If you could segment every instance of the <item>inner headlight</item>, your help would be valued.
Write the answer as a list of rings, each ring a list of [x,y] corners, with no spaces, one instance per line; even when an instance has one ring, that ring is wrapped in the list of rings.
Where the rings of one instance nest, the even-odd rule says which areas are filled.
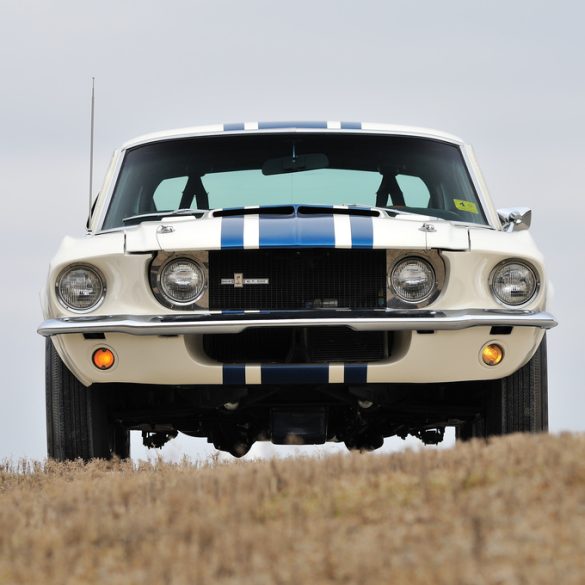
[[[389,283],[395,295],[404,301],[411,303],[418,303],[426,299],[431,295],[435,288],[436,282],[435,273],[431,265],[424,259],[417,257],[410,257],[397,262],[392,271],[389,279]]]
[[[94,308],[101,302],[105,295],[105,282],[103,278],[95,268],[87,266],[74,266],[68,268],[59,275],[56,284],[56,290],[59,300],[68,308],[74,311],[88,311]]]
[[[519,261],[505,261],[497,266],[492,273],[490,279],[491,289],[494,296],[502,303],[513,306],[525,304],[535,295],[538,287],[538,280],[535,270],[529,265]]]
[[[161,293],[171,302],[180,305],[189,305],[202,295],[205,287],[205,278],[203,270],[198,263],[193,260],[186,258],[178,258],[167,263],[161,270],[159,280]]]

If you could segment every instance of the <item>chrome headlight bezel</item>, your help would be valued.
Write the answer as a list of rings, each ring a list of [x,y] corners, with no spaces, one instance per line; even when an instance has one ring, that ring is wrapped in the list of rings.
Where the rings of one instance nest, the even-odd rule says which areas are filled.
[[[413,253],[398,257],[390,267],[387,276],[388,289],[393,299],[399,304],[409,307],[418,307],[426,305],[433,301],[439,293],[439,280],[435,266],[431,259],[426,257],[421,254],[411,254]],[[431,277],[430,285],[424,295],[415,299],[408,298],[402,294],[395,284],[395,275],[398,269],[405,264],[415,262],[420,263],[427,268],[428,273]]]
[[[517,258],[509,258],[498,263],[492,270],[489,276],[488,282],[490,291],[495,301],[502,306],[518,308],[525,306],[534,300],[540,291],[541,286],[541,282],[538,270],[529,262],[525,260]],[[496,291],[495,282],[499,273],[507,267],[513,265],[518,265],[528,270],[532,275],[534,281],[534,285],[531,294],[519,302],[515,303],[506,302]]]
[[[60,305],[67,310],[76,313],[88,313],[93,311],[99,307],[103,302],[105,298],[107,290],[106,281],[102,273],[99,269],[92,265],[81,263],[70,265],[61,270],[55,281],[55,295]],[[76,270],[84,270],[90,273],[95,277],[99,287],[100,292],[95,301],[90,305],[86,307],[79,307],[69,304],[65,299],[62,293],[62,286],[63,280],[67,275]]]
[[[168,308],[175,310],[191,310],[201,308],[207,305],[205,301],[207,296],[208,288],[208,271],[205,263],[198,258],[187,254],[160,254],[152,261],[150,269],[150,283],[153,294],[160,304]],[[165,271],[172,264],[181,261],[193,264],[200,273],[202,280],[202,284],[201,288],[195,296],[186,301],[182,301],[172,298],[165,289],[162,279]]]

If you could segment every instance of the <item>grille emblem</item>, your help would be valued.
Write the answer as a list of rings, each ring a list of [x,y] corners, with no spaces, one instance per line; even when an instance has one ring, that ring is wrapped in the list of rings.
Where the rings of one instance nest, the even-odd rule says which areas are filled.
[[[235,288],[242,288],[246,285],[269,285],[269,278],[244,278],[243,273],[234,273],[234,278],[222,278],[220,282],[221,285],[231,285]]]

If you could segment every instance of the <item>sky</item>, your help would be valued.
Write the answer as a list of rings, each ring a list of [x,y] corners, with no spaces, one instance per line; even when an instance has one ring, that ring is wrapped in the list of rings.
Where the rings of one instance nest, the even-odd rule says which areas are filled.
[[[548,334],[550,427],[552,431],[585,431],[585,400],[581,377],[584,274],[582,227],[585,194],[581,176],[585,165],[585,36],[582,32],[585,4],[575,1],[430,1],[426,2],[298,0],[293,3],[259,0],[167,1],[139,0],[62,1],[0,0],[0,173],[4,222],[0,234],[5,269],[0,290],[0,313],[4,333],[0,340],[4,369],[0,391],[0,458],[43,458],[46,452],[44,410],[44,341],[35,331],[42,318],[39,301],[49,262],[63,236],[83,234],[88,204],[88,162],[91,78],[96,77],[95,193],[113,150],[128,139],[152,131],[210,123],[252,120],[351,120],[383,122],[437,128],[459,136],[473,145],[497,207],[526,206],[533,208],[533,235],[544,254],[555,292],[549,306],[561,324]],[[188,439],[165,448],[165,457],[206,456],[211,452],[203,440]],[[259,447],[257,455],[273,453],[269,447]]]

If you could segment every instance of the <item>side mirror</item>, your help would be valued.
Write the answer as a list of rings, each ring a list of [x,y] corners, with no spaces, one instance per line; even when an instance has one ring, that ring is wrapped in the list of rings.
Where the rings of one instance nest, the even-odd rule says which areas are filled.
[[[503,229],[508,232],[526,230],[530,228],[532,211],[530,208],[522,207],[517,208],[510,208],[498,209],[497,212],[498,216],[501,220]]]

